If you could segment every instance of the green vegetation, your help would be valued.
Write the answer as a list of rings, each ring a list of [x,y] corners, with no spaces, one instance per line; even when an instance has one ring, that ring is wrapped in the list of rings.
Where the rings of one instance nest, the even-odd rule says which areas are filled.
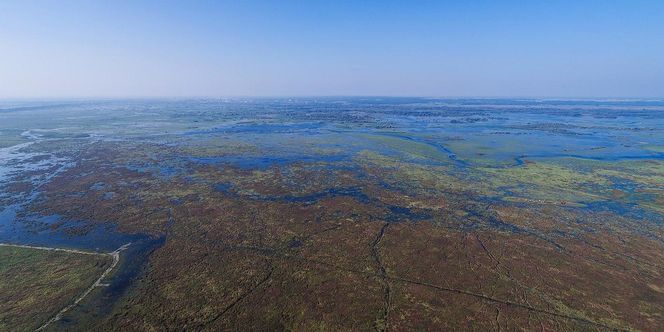
[[[664,145],[647,145],[649,146],[645,146],[644,149],[651,151],[660,153],[664,153]]]
[[[393,150],[398,151],[413,159],[427,159],[445,163],[451,163],[451,160],[448,155],[434,146],[420,142],[396,136],[379,135],[369,134],[358,134],[359,137],[373,141]]]
[[[106,256],[14,247],[0,246],[0,292],[2,299],[0,303],[0,331],[30,331],[39,327],[63,308],[73,302],[84,290],[90,286],[111,263],[111,258]]]
[[[551,163],[536,162],[520,166],[504,168],[486,168],[480,169],[488,175],[486,180],[494,187],[508,187],[515,192],[533,199],[556,201],[591,201],[600,199],[598,189],[611,183],[603,177],[590,172],[585,172]]]

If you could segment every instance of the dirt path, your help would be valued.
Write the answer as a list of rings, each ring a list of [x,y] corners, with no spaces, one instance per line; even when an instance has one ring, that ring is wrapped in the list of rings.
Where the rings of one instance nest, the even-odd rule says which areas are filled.
[[[105,256],[113,254],[111,253],[100,253],[96,252],[84,251],[72,249],[58,248],[44,247],[38,246],[22,245],[14,244],[0,243],[0,246],[5,247],[12,247],[23,248],[43,250],[50,251],[57,251],[73,253],[79,254],[96,255]]]
[[[35,331],[40,331],[44,329],[52,323],[61,319],[63,315],[77,305],[97,287],[104,287],[109,285],[101,281],[116,267],[119,262],[120,256],[120,252],[126,249],[131,243],[124,244],[113,252],[105,253],[101,253],[77,250],[73,249],[57,248],[12,244],[0,243],[0,247],[11,247],[35,249],[50,251],[59,251],[78,254],[105,256],[110,256],[112,259],[112,264],[101,274],[99,278],[78,297],[74,301],[74,302],[60,310],[56,315],[51,318]]]

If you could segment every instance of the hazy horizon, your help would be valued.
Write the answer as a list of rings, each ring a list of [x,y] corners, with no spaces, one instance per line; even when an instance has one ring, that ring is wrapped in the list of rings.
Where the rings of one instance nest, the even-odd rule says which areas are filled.
[[[16,102],[42,101],[46,102],[53,101],[111,101],[134,100],[184,100],[227,99],[231,100],[242,99],[312,99],[319,98],[323,99],[344,98],[352,99],[371,98],[391,98],[396,99],[403,98],[422,99],[445,100],[521,100],[544,101],[645,101],[650,101],[659,102],[664,101],[664,97],[651,96],[645,96],[641,97],[635,96],[612,96],[608,97],[602,96],[578,96],[574,97],[558,96],[444,96],[390,95],[230,95],[226,96],[222,95],[215,96],[201,95],[184,95],[164,96],[136,95],[134,96],[31,96],[9,97],[0,97],[0,101],[18,101]]]
[[[655,1],[584,2],[522,3],[515,1],[462,3],[458,2],[266,2],[163,2],[8,1],[0,4],[0,43],[3,47],[0,65],[0,99],[54,99],[336,97],[509,98],[554,99],[655,99],[664,97],[664,3]]]

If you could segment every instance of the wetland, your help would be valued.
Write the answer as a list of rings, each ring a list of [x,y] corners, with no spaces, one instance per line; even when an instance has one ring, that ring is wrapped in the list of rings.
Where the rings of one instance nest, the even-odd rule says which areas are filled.
[[[376,330],[663,330],[664,322],[664,100],[551,100],[330,97],[318,98],[24,101],[0,101],[0,244],[1,305],[0,330],[35,330],[68,306],[72,306],[43,330]],[[86,253],[33,249],[26,246],[73,250]],[[87,296],[74,302],[96,283]]]

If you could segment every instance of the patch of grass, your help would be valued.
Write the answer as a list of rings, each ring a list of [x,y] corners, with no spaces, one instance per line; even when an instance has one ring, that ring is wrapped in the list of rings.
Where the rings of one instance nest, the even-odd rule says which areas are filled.
[[[664,145],[647,145],[649,146],[644,146],[644,150],[645,148],[646,150],[660,153],[664,153]]]
[[[68,305],[96,280],[111,263],[111,258],[106,256],[81,254],[25,248],[0,246],[0,292],[2,299],[0,303],[0,331],[28,331],[35,330],[64,307]]]
[[[452,162],[447,153],[432,145],[404,138],[393,136],[381,135],[361,134],[360,137],[376,142],[390,149],[392,149],[404,154],[410,158],[419,159],[427,159],[445,163],[452,163]]]
[[[495,187],[512,187],[517,192],[522,192],[532,198],[551,200],[585,201],[598,199],[598,189],[609,185],[610,183],[607,179],[593,172],[585,172],[551,163],[538,162],[519,167],[501,168],[484,168],[483,171],[489,175],[486,179]]]

